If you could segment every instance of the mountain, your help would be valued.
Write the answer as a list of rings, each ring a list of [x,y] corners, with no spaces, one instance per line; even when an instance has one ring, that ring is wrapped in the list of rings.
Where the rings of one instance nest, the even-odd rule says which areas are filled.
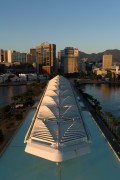
[[[114,50],[107,50],[103,52],[97,53],[88,54],[84,52],[80,51],[79,50],[80,54],[79,57],[80,59],[87,58],[89,62],[90,61],[97,62],[102,61],[102,58],[104,54],[111,54],[113,58],[113,62],[117,62],[118,63],[119,62],[120,64],[120,50],[116,49],[112,49]]]

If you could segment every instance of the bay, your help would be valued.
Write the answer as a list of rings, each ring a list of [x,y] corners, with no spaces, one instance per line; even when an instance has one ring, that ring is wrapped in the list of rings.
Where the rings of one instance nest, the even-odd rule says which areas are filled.
[[[11,103],[11,99],[12,97],[20,94],[25,92],[26,90],[26,85],[21,85],[19,86],[0,86],[0,107],[7,105]]]
[[[106,111],[111,112],[120,122],[120,85],[114,84],[88,84],[86,85],[81,85],[81,88],[87,93],[91,95],[99,101],[102,108],[103,113],[104,112],[108,112]]]

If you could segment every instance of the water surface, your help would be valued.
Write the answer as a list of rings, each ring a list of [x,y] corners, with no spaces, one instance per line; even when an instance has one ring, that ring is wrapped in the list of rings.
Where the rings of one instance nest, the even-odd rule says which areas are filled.
[[[11,98],[16,95],[18,95],[26,91],[26,85],[22,85],[18,86],[0,86],[0,106],[4,106],[11,103]]]
[[[112,84],[88,84],[80,87],[85,90],[84,91],[92,95],[93,95],[93,97],[97,98],[100,103],[102,107],[102,111],[105,112],[107,111],[112,112],[113,115],[120,120],[120,85]]]

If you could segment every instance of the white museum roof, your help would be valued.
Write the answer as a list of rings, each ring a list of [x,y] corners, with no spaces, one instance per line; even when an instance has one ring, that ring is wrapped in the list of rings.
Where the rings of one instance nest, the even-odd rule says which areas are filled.
[[[60,149],[67,146],[72,145],[86,141],[88,141],[88,137],[85,125],[82,118],[80,110],[76,101],[77,101],[74,94],[71,86],[68,80],[62,76],[56,76],[56,77],[49,81],[38,108],[31,125],[26,136],[25,141],[25,142],[29,141],[33,141],[44,144],[44,143],[49,145],[57,149]]]

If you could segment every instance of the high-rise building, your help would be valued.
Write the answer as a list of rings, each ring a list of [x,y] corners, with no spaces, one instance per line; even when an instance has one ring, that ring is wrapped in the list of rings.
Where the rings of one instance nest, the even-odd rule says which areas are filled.
[[[21,63],[25,63],[24,64],[26,63],[26,59],[27,53],[22,52],[21,55]]]
[[[4,62],[4,50],[2,49],[0,49],[0,62]]]
[[[36,54],[36,49],[35,48],[31,48],[30,51],[30,53],[31,59],[28,59],[27,62],[29,63],[33,63],[31,64],[36,63],[36,57],[37,59]],[[30,62],[28,61],[31,60]]]
[[[70,47],[66,47],[64,50],[64,54],[63,52],[62,58],[63,60],[62,61],[64,65],[64,73],[71,73],[78,72],[78,62],[79,52],[77,48]]]
[[[103,69],[110,69],[112,65],[112,55],[103,55],[102,66]]]
[[[12,63],[12,56],[13,50],[8,50],[8,63]]]
[[[15,62],[20,63],[26,63],[26,53],[21,53],[14,50],[5,50],[1,49],[0,52],[0,62],[9,63],[17,63]]]
[[[38,74],[40,72],[46,74],[51,74],[53,71],[55,67],[56,55],[56,45],[54,44],[47,44],[44,43],[40,44],[41,45],[35,47],[35,48],[30,49],[30,54],[35,55],[36,57],[37,70]]]
[[[8,62],[8,51],[6,50],[4,50],[4,62]]]
[[[12,62],[15,63],[13,62],[17,63],[20,63],[21,61],[21,53],[19,52],[13,51],[12,56]]]
[[[64,50],[60,50],[58,53],[58,68],[61,74],[62,73],[63,75],[64,71],[64,57],[65,55]]]
[[[32,54],[28,53],[26,55],[26,63],[28,63],[32,64],[33,63],[32,60]]]

